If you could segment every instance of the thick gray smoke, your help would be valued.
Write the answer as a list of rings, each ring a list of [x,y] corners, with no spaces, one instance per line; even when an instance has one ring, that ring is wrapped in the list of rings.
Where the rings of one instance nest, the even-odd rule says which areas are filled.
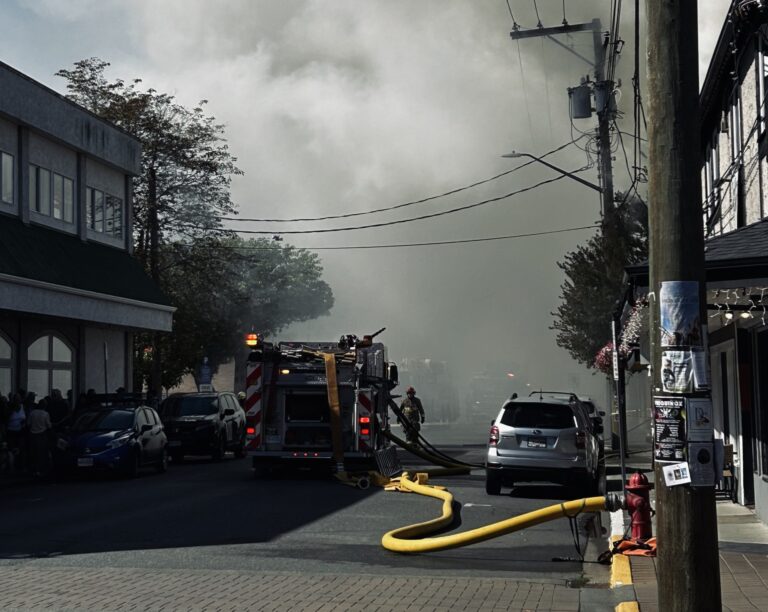
[[[574,54],[543,37],[514,42],[508,37],[513,24],[505,1],[431,0],[427,1],[207,0],[36,2],[18,0],[0,9],[10,35],[1,42],[5,61],[58,88],[50,73],[81,58],[96,55],[113,62],[113,77],[143,76],[145,84],[176,93],[186,105],[208,98],[210,111],[226,124],[230,145],[246,175],[234,181],[233,192],[243,217],[302,217],[367,210],[422,198],[493,176],[520,162],[500,156],[513,150],[540,154],[596,127],[594,119],[569,123],[567,91],[592,69]],[[391,359],[427,357],[448,362],[463,384],[477,371],[513,372],[522,384],[575,390],[604,398],[604,380],[586,371],[555,345],[551,324],[563,276],[555,263],[592,234],[583,231],[475,244],[390,249],[321,251],[327,278],[337,297],[331,316],[284,331],[292,339],[333,339],[344,333],[367,333],[384,326]],[[456,240],[548,231],[597,223],[600,213],[598,194],[566,178],[522,195],[460,213],[378,229],[289,237],[287,241],[308,248]],[[327,222],[283,225],[239,223],[237,227],[270,230],[333,227],[398,219],[439,211],[497,196],[556,175],[534,165],[510,176],[447,198],[380,215]],[[631,131],[633,42],[632,3],[625,2],[621,35],[626,42],[618,67],[623,130]],[[702,3],[702,53],[707,58],[724,16],[725,1]],[[567,21],[577,23],[599,18],[607,29],[611,2],[565,2]],[[558,26],[563,19],[561,0],[538,0],[539,15],[543,26]],[[557,39],[576,54],[593,58],[591,34],[575,34]],[[586,153],[573,146],[550,159],[564,168],[575,169],[589,162]],[[537,25],[533,2],[510,2],[515,19],[526,29]],[[620,191],[630,184],[621,148],[615,152],[615,185]],[[596,183],[595,168],[582,175]]]

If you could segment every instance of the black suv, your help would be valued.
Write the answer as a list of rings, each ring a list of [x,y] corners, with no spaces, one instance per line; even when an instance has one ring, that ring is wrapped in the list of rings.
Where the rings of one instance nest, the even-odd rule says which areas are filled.
[[[182,393],[170,395],[161,405],[159,411],[168,439],[168,451],[173,460],[178,462],[186,455],[210,455],[217,460],[222,459],[227,451],[234,451],[236,458],[245,457],[245,442],[246,438],[245,415],[234,393]]]

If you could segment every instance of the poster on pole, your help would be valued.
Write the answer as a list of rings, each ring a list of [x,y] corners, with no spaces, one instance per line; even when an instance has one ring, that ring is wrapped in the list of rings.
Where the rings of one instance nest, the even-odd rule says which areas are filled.
[[[659,303],[662,347],[703,347],[703,340],[699,296],[699,283],[695,281],[666,281],[661,283]]]
[[[690,483],[692,482],[692,478],[688,463],[686,462],[665,465],[662,470],[664,476],[665,484],[669,487]]]
[[[713,408],[711,398],[686,398],[687,430],[687,437],[688,441],[697,442],[711,442],[714,434],[713,425]]]
[[[681,394],[692,392],[694,385],[694,373],[692,352],[687,350],[663,350],[662,355],[661,380],[664,392]]]
[[[654,456],[657,461],[670,462],[680,462],[685,460],[686,443],[685,398],[662,396],[655,396],[653,400],[654,406],[654,423],[655,427],[654,446]]]

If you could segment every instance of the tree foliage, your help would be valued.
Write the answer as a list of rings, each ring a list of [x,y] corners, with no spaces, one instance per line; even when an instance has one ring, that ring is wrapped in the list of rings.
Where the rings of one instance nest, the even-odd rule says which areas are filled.
[[[261,331],[273,333],[291,323],[327,314],[334,302],[330,287],[322,279],[322,269],[317,256],[307,251],[261,239],[244,241],[222,226],[222,217],[237,212],[229,194],[232,176],[242,174],[228,148],[222,125],[204,112],[205,99],[192,109],[180,105],[173,96],[152,89],[140,90],[141,80],[110,80],[104,75],[109,63],[94,57],[76,62],[72,69],[62,69],[56,74],[65,79],[69,98],[138,138],[142,146],[141,174],[134,180],[133,219],[135,254],[175,307],[173,334],[136,334],[134,361],[134,385],[174,387],[186,373],[194,373],[205,355],[214,368],[240,351],[242,332],[254,325]]]
[[[640,262],[647,257],[647,214],[644,203],[637,198],[623,198],[606,222],[611,224],[610,231],[601,232],[567,255],[558,265],[567,277],[561,287],[560,304],[553,314],[555,318],[552,328],[557,331],[556,340],[558,345],[567,350],[572,357],[589,368],[593,367],[597,353],[611,338],[611,321],[616,302],[624,292],[623,275],[625,266]]]

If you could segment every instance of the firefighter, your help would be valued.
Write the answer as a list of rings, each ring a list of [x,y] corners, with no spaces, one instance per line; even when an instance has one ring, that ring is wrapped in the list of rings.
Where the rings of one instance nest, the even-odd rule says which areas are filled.
[[[406,433],[406,439],[408,443],[414,445],[418,444],[418,433],[420,429],[420,425],[424,423],[425,419],[425,413],[420,399],[416,397],[414,388],[411,386],[406,389],[406,399],[401,402],[400,409],[408,423],[401,423],[405,429]]]

